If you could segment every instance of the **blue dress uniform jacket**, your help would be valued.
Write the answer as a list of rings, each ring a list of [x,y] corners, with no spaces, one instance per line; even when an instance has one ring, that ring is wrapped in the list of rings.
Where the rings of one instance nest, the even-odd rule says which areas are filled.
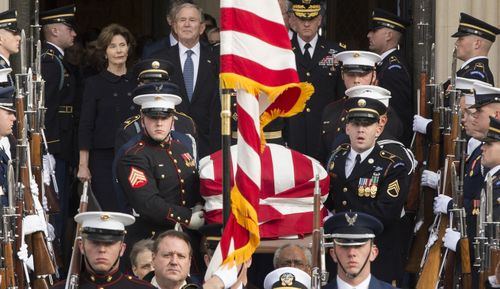
[[[492,179],[493,189],[493,220],[497,223],[500,219],[500,170],[494,174]]]
[[[196,167],[196,162],[185,146],[178,141],[174,140],[160,144],[151,140],[148,136],[144,136],[136,144],[132,146],[118,162],[117,171],[118,180],[126,196],[128,202],[139,216],[134,224],[129,227],[127,237],[139,240],[172,228],[178,222],[184,226],[188,226],[191,218],[191,207],[201,200],[199,193],[199,180]]]
[[[387,283],[380,280],[379,280],[372,275],[370,281],[368,289],[392,289],[396,288]],[[323,289],[336,289],[338,288],[337,283],[335,278],[334,280],[326,285]]]
[[[319,36],[311,61],[306,60],[299,46],[296,33],[292,39],[292,48],[294,52],[300,81],[311,82],[315,89],[314,93],[306,103],[306,106],[302,112],[285,120],[285,139],[289,147],[302,153],[318,159],[320,158],[321,133],[321,119],[324,108],[330,103],[343,96],[345,91],[345,87],[340,76],[340,71],[334,64],[334,55],[344,50],[339,46],[329,42]]]
[[[391,98],[389,101],[390,105],[399,117],[403,125],[403,138],[398,141],[400,141],[407,146],[409,146],[411,141],[413,117],[415,109],[415,106],[411,91],[412,87],[411,82],[411,77],[408,69],[403,59],[400,51],[396,49],[382,60],[382,62],[377,65],[377,77],[379,82],[379,86],[391,91]]]
[[[337,213],[351,210],[367,213],[379,219],[384,224],[384,231],[375,240],[375,244],[380,248],[380,253],[372,266],[372,274],[378,278],[387,282],[400,279],[403,272],[403,262],[401,258],[399,224],[402,209],[408,193],[409,177],[404,163],[400,157],[383,149],[376,145],[370,154],[361,162],[359,167],[355,168],[349,177],[345,177],[345,164],[350,148],[350,144],[343,144],[333,153],[327,166],[331,179],[330,194],[325,204],[329,210],[333,210]]]
[[[200,42],[200,58],[196,82],[193,93],[191,102],[189,101],[185,87],[182,71],[182,67],[179,55],[179,46],[166,47],[151,55],[151,58],[155,58],[168,60],[172,62],[175,68],[174,72],[170,76],[172,81],[180,87],[182,102],[175,107],[177,111],[185,113],[193,119],[198,129],[198,145],[200,158],[205,156],[219,149],[218,145],[213,143],[213,139],[220,140],[220,122],[216,121],[220,116],[219,85],[218,77],[219,73],[218,55],[215,55],[210,47]]]
[[[74,118],[74,111],[76,98],[76,80],[71,72],[71,69],[65,62],[62,55],[57,48],[50,44],[46,43],[42,51],[42,76],[45,81],[45,107],[47,108],[45,116],[45,131],[50,153],[66,161],[72,161],[73,155],[76,148],[75,138],[76,130],[76,124]]]
[[[494,87],[494,78],[492,73],[489,67],[489,62],[488,58],[479,58],[472,61],[468,64],[462,68],[457,71],[457,76],[466,78],[471,79],[475,79],[492,84]]]
[[[481,156],[482,152],[481,149],[482,145],[479,145],[467,158],[465,162],[464,169],[463,190],[464,194],[463,205],[466,211],[467,233],[468,236],[476,236],[476,220],[479,213],[480,199],[480,194],[482,186],[484,182],[484,177],[488,169],[482,167],[481,162]],[[474,254],[474,251],[470,252]]]
[[[82,272],[80,276],[80,280],[78,288],[85,289],[130,289],[134,288],[137,289],[148,289],[155,288],[154,286],[147,282],[132,276],[127,275],[117,271],[117,272],[107,275],[94,275],[87,272]],[[65,279],[55,284],[50,288],[55,289],[65,289]]]
[[[7,185],[8,183],[7,181],[8,163],[10,159],[3,149],[0,148],[0,186],[4,195],[1,198],[1,205],[7,205],[7,197],[8,189]]]

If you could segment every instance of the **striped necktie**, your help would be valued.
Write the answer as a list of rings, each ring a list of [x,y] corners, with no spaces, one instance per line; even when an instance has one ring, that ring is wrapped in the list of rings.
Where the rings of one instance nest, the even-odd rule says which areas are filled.
[[[186,52],[187,56],[186,61],[185,59],[183,74],[185,85],[185,86],[189,101],[191,102],[193,93],[194,85],[194,65],[191,57],[194,52],[191,50],[187,50]]]

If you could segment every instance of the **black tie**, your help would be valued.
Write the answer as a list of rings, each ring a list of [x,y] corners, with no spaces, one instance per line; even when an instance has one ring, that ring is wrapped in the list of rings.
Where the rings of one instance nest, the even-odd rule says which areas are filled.
[[[311,44],[310,43],[306,43],[304,46],[304,56],[307,62],[311,61],[312,58],[310,52],[309,53],[309,48],[311,48]]]
[[[355,164],[351,173],[352,174],[356,169],[360,167],[361,159],[361,158],[360,154],[358,154],[356,155]]]

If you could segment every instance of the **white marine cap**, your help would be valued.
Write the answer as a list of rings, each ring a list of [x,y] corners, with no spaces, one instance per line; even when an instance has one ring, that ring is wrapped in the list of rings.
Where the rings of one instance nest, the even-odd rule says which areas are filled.
[[[366,71],[375,70],[376,64],[382,60],[378,54],[372,52],[355,50],[341,52],[335,55],[336,60],[342,62],[342,69],[346,69],[350,71]]]
[[[80,213],[74,217],[76,222],[81,224],[81,228],[82,236],[87,239],[103,241],[111,241],[122,240],[126,232],[124,227],[134,223],[135,219],[132,215],[114,212],[96,211]]]
[[[345,94],[350,98],[355,97],[368,98],[377,100],[383,103],[387,108],[389,105],[389,100],[391,97],[390,91],[381,87],[372,85],[359,85],[351,88],[345,91]]]
[[[465,101],[465,105],[469,106],[475,104],[474,92],[473,88],[473,84],[476,82],[483,84],[487,86],[491,86],[491,84],[481,81],[474,79],[467,78],[461,77],[457,77],[456,80],[456,89],[457,89],[463,92]]]
[[[136,88],[133,92],[134,97],[133,102],[141,106],[141,112],[148,114],[158,114],[165,113],[170,110],[175,110],[175,106],[181,103],[180,91],[177,85],[171,82],[155,82],[142,85]]]
[[[271,272],[265,277],[264,284],[264,289],[278,289],[276,288],[285,289],[310,289],[311,285],[311,277],[305,272],[299,269],[291,267],[281,267]]]
[[[3,68],[5,69],[0,69],[0,83],[8,82],[9,81],[8,79],[8,75],[12,72],[12,68]]]
[[[474,82],[473,87],[475,95],[475,104],[471,107],[476,108],[481,107],[488,104],[493,103],[499,103],[500,101],[500,88],[497,88],[490,85],[485,85],[484,83]]]

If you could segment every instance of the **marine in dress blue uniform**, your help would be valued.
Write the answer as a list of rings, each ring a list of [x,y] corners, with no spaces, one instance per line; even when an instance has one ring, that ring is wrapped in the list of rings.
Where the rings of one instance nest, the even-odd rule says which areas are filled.
[[[295,55],[300,81],[308,82],[312,83],[315,89],[314,93],[306,103],[306,106],[302,112],[285,120],[285,140],[289,147],[302,153],[318,159],[320,158],[321,136],[321,120],[324,108],[330,103],[340,98],[344,95],[345,87],[341,78],[339,69],[335,63],[334,58],[337,53],[342,51],[346,48],[330,42],[317,34],[317,29],[314,33],[312,40],[310,35],[302,35],[299,28],[292,38],[292,49]],[[321,21],[321,6],[319,1],[295,0],[292,5],[293,16],[298,21],[302,22],[306,21],[313,22]],[[309,48],[305,49],[306,44]]]
[[[117,194],[119,210],[123,212],[130,212],[131,210],[125,199],[124,193],[117,179],[116,169],[118,161],[131,146],[135,145],[137,141],[141,139],[143,130],[140,120],[141,120],[140,113],[130,117],[122,123],[116,134],[114,147],[115,149],[115,156],[112,167],[112,172],[114,183],[114,189]],[[134,67],[134,74],[140,85],[150,83],[168,81],[170,80],[170,74],[173,70],[173,66],[169,61],[158,59],[148,59],[138,62]],[[192,156],[197,160],[197,150],[196,141],[197,137],[196,126],[192,118],[183,113],[174,110],[172,113],[176,118],[174,130],[171,133],[172,137],[185,145]]]
[[[374,48],[370,45],[371,50],[377,53],[382,57],[382,61],[377,65],[377,73],[378,85],[387,89],[391,92],[391,97],[390,105],[403,123],[403,135],[401,142],[409,147],[412,135],[411,134],[412,119],[415,106],[411,91],[412,87],[412,80],[410,71],[400,51],[397,47],[398,43],[393,43],[394,46],[382,51],[378,48]],[[409,22],[387,11],[380,9],[374,9],[368,38],[380,29],[391,29],[397,33],[404,34]]]
[[[112,258],[111,254],[117,254],[116,259],[112,265],[108,268],[97,267],[93,262],[93,256],[88,256],[94,252],[87,252],[86,248],[83,244],[80,248],[82,252],[85,266],[85,270],[80,273],[78,287],[82,289],[92,289],[99,288],[112,289],[135,288],[148,289],[155,288],[149,283],[132,276],[121,273],[118,268],[123,251],[114,252],[120,250],[115,248],[118,242],[123,243],[126,232],[125,227],[134,222],[134,217],[130,215],[120,213],[104,212],[89,212],[81,213],[75,216],[75,220],[82,225],[82,243],[88,242],[94,246],[103,246],[107,248],[105,253],[95,250],[101,254],[109,254]],[[55,284],[52,288],[57,289],[65,288],[66,279]],[[107,252],[112,251],[112,253]]]
[[[360,288],[383,289],[396,288],[389,284],[378,279],[369,272],[374,269],[373,258],[378,258],[376,248],[378,244],[375,237],[383,232],[384,228],[383,224],[376,218],[368,214],[358,211],[337,213],[325,221],[324,225],[324,229],[327,236],[333,238],[333,249],[330,250],[330,256],[334,259],[338,266],[337,273],[337,277],[324,287],[326,289],[341,289]],[[352,254],[354,258],[347,257],[341,251],[352,250],[356,252]],[[361,268],[349,269],[347,262],[357,261],[356,266]]]
[[[373,140],[368,140],[373,142],[372,147],[362,151],[355,151],[350,143],[345,143],[341,145],[333,152],[327,165],[327,169],[331,178],[330,194],[325,204],[329,209],[338,213],[352,210],[367,213],[379,219],[384,225],[385,229],[383,233],[376,238],[377,245],[380,249],[380,256],[375,260],[372,272],[378,278],[391,283],[395,281],[399,282],[403,272],[403,262],[400,251],[401,239],[399,229],[400,217],[408,192],[409,178],[405,164],[401,157],[383,149]],[[378,122],[380,116],[386,112],[388,103],[387,95],[382,94],[379,87],[373,86],[372,91],[359,86],[350,89],[357,89],[359,94],[355,98],[356,92],[345,102],[345,108],[348,112],[347,117],[347,122],[360,126],[371,126]],[[356,154],[360,156],[358,163],[354,161]],[[353,171],[349,174],[345,174],[348,169]],[[365,136],[367,140],[371,136]],[[377,99],[382,99],[385,103]]]
[[[183,143],[167,134],[163,140],[157,140],[153,139],[147,129],[143,129],[141,136],[125,153],[118,161],[117,168],[117,178],[125,194],[127,202],[132,208],[137,219],[134,225],[130,227],[127,237],[127,243],[132,246],[136,241],[154,236],[169,229],[173,229],[177,224],[186,228],[193,229],[195,218],[200,218],[200,214],[190,209],[202,201],[199,192],[199,179],[195,159]],[[134,103],[141,105],[141,118],[166,118],[173,117],[171,113],[180,102],[179,89],[175,84],[168,82],[156,82],[139,86],[134,92]],[[194,231],[187,231],[191,238],[199,238]],[[141,119],[141,124],[145,127],[145,120]]]
[[[471,58],[468,53],[465,59],[461,52],[460,39],[466,37],[473,35],[481,38],[492,43],[496,41],[496,35],[500,34],[500,29],[481,20],[473,17],[465,13],[460,13],[460,18],[458,31],[451,36],[459,39],[457,41],[457,57],[465,62],[457,72],[457,76],[483,81],[494,85],[494,78],[489,66],[487,55],[489,48],[482,51],[478,55],[474,55]]]

